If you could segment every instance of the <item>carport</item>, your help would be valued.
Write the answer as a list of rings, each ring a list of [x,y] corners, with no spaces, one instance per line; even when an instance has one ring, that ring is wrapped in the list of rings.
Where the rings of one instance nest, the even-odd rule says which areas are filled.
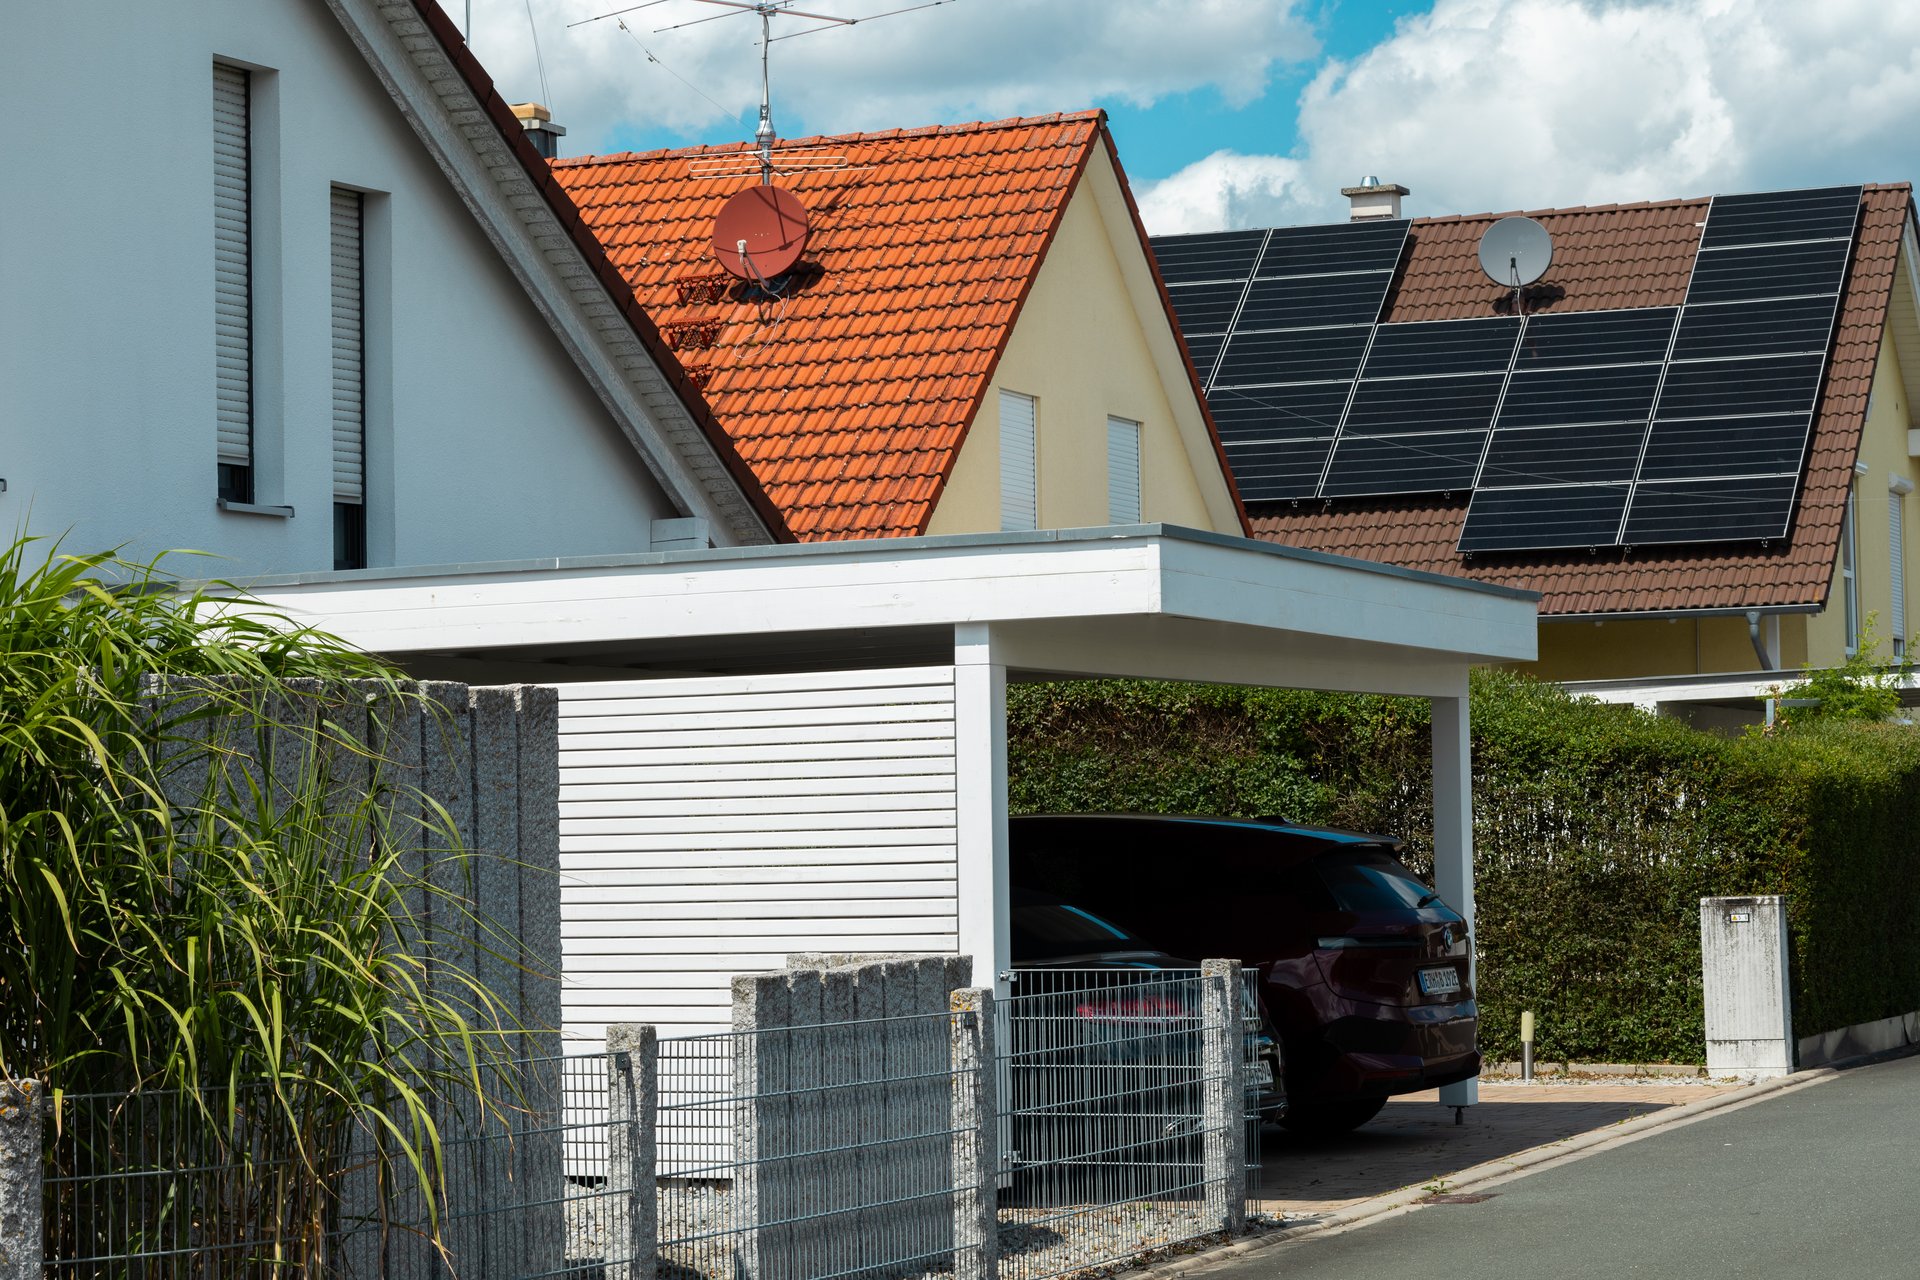
[[[568,1031],[592,1039],[608,1021],[655,1022],[668,1034],[724,1028],[729,974],[771,967],[792,952],[953,951],[975,957],[975,982],[1003,986],[1008,963],[1007,682],[1064,677],[1134,677],[1427,697],[1432,702],[1436,888],[1473,921],[1468,667],[1535,657],[1536,596],[1511,589],[1176,527],[1153,525],[314,574],[256,582],[262,602],[399,662],[421,677],[561,686],[563,914]],[[1473,1102],[1472,1083],[1451,1089],[1447,1102]]]

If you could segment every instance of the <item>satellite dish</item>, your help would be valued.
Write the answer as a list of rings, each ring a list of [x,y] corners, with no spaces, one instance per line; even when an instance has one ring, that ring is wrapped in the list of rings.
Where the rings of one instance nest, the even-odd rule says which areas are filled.
[[[729,199],[717,217],[713,237],[713,250],[722,267],[740,278],[763,283],[789,270],[800,258],[808,238],[809,220],[806,208],[793,193],[769,183],[744,189]]]
[[[1552,237],[1541,223],[1526,216],[1509,216],[1498,220],[1483,234],[1479,247],[1479,262],[1488,277],[1503,287],[1517,288],[1536,282],[1547,271],[1552,259]]]

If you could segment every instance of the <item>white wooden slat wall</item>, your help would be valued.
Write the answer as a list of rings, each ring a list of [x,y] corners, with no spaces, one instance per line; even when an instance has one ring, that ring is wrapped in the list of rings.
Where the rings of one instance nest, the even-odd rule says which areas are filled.
[[[358,504],[364,502],[364,360],[363,197],[360,192],[334,186],[331,193],[331,296],[333,497],[336,502]]]
[[[575,684],[560,686],[560,819],[565,1029],[576,1048],[601,1039],[607,1022],[653,1022],[665,1036],[724,1030],[728,1025],[731,975],[780,968],[793,952],[953,953],[958,947],[954,684],[951,666],[837,673]]]
[[[1002,389],[999,397],[1001,496],[1001,526],[1004,531],[1028,531],[1037,529],[1037,403],[1034,397]]]
[[[1139,523],[1141,518],[1141,428],[1139,423],[1116,417],[1108,417],[1108,516],[1110,524],[1123,525]]]
[[[243,69],[215,63],[213,73],[216,389],[219,462],[251,466],[252,424],[250,182],[250,75]]]

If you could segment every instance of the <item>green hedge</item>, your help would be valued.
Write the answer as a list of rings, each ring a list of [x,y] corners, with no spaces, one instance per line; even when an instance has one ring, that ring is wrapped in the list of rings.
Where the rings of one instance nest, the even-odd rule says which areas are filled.
[[[1697,1063],[1704,1060],[1697,903],[1702,896],[1784,893],[1793,936],[1796,1034],[1805,1035],[1920,1008],[1920,734],[1904,726],[1815,724],[1767,737],[1720,738],[1629,707],[1601,705],[1509,673],[1476,673],[1472,689],[1476,866],[1483,1048],[1494,1058],[1516,1057],[1519,1012],[1534,1009],[1542,1060]],[[1113,681],[1024,685],[1009,691],[1012,811],[1121,811],[1284,816],[1297,821],[1395,833],[1409,840],[1407,861],[1424,875],[1432,870],[1428,708],[1424,700]]]

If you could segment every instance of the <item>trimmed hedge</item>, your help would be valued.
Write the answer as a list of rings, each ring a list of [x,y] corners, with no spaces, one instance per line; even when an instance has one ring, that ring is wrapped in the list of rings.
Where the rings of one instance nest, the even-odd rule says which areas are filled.
[[[1901,725],[1816,724],[1765,737],[1721,738],[1630,707],[1599,704],[1511,673],[1476,672],[1472,688],[1477,898],[1482,1047],[1493,1059],[1518,1057],[1518,1013],[1532,1008],[1539,1019],[1537,1054],[1545,1061],[1704,1062],[1698,907],[1701,896],[1780,893],[1787,897],[1794,955],[1795,1034],[1805,1035],[1920,1009],[1920,733]],[[1122,681],[1022,685],[1009,691],[1010,793],[1013,812],[1115,811],[1284,816],[1295,821],[1393,833],[1408,839],[1407,862],[1422,875],[1431,875],[1430,744],[1425,700]]]

